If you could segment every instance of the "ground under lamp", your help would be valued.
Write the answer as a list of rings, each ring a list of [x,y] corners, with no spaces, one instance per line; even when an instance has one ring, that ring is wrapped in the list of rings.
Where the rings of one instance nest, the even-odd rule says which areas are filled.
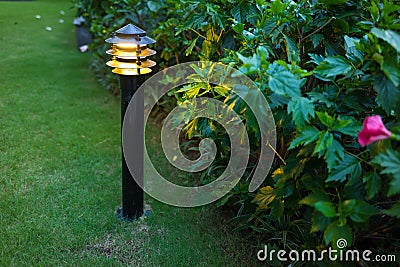
[[[145,31],[131,24],[129,24],[114,32],[111,37],[105,40],[107,43],[111,43],[112,47],[106,53],[112,56],[112,59],[105,64],[113,68],[112,72],[120,76],[121,102],[121,134],[122,132],[122,126],[124,118],[128,105],[132,99],[135,109],[133,123],[134,128],[138,130],[133,137],[133,146],[128,149],[134,149],[137,156],[135,160],[135,165],[137,168],[135,171],[135,178],[143,182],[143,164],[144,142],[144,123],[143,119],[144,113],[144,104],[143,93],[137,90],[144,81],[145,75],[153,71],[149,69],[157,64],[153,61],[146,58],[157,53],[153,50],[147,48],[147,45],[155,43],[155,40],[147,37]],[[128,168],[122,148],[122,206],[117,211],[117,215],[124,220],[132,220],[139,217],[143,214],[143,191],[133,177]],[[131,99],[136,92],[138,95]]]

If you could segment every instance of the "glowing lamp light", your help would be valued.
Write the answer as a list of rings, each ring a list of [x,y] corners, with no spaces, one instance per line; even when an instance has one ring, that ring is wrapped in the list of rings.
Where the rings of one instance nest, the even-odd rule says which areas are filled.
[[[108,43],[112,44],[111,49],[107,50],[106,53],[112,56],[112,59],[105,64],[113,68],[112,72],[121,75],[139,75],[151,73],[151,67],[155,66],[157,63],[146,58],[156,54],[154,50],[147,48],[147,45],[156,43],[155,40],[147,36],[145,31],[131,24],[129,24],[114,32],[111,37],[105,40]]]

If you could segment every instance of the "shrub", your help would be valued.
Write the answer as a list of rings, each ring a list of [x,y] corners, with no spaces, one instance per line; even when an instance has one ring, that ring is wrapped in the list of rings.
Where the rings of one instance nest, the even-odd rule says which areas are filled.
[[[220,61],[236,67],[254,80],[268,101],[273,112],[277,129],[276,159],[265,183],[255,194],[247,192],[248,182],[244,179],[219,203],[236,208],[238,214],[235,220],[242,228],[249,228],[261,233],[264,241],[272,245],[303,249],[332,245],[340,238],[345,238],[349,244],[358,248],[369,247],[392,249],[398,238],[400,211],[400,156],[399,149],[400,121],[400,34],[399,3],[387,0],[358,1],[334,0],[280,0],[270,1],[262,0],[166,1],[106,1],[93,12],[93,5],[85,6],[92,29],[98,38],[93,47],[95,55],[103,58],[103,40],[114,30],[129,20],[141,26],[144,16],[150,20],[146,24],[156,38],[160,59],[166,66],[194,59]],[[357,139],[364,119],[378,114],[392,134],[367,146],[361,146]],[[234,96],[209,95],[232,105],[236,112],[241,115],[251,137],[252,147],[259,148],[258,125],[244,105]],[[230,152],[223,138],[223,129],[211,127],[212,121],[196,120],[186,131],[189,136],[213,137],[218,146]],[[205,89],[193,86],[193,90],[176,93],[175,96],[180,103],[203,93]],[[210,168],[216,169],[228,161],[229,153],[224,153]],[[249,167],[254,167],[258,160],[251,160]],[[256,159],[259,152],[256,148],[252,154]]]

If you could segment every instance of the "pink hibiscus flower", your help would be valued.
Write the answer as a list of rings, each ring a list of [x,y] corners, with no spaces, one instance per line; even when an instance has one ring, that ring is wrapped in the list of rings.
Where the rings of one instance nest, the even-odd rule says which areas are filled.
[[[369,145],[370,144],[376,141],[386,139],[392,136],[391,132],[387,129],[385,127],[380,116],[378,115],[374,115],[376,116],[372,116],[366,117],[363,123],[363,129],[358,134],[358,142],[363,146]]]

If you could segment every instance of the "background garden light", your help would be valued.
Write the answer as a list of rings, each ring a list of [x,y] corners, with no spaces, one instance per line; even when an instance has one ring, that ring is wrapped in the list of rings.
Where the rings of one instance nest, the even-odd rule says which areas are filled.
[[[131,149],[135,150],[135,170],[131,173],[126,163],[124,153],[122,147],[122,206],[117,210],[117,214],[121,219],[132,220],[139,217],[143,214],[143,191],[133,178],[132,173],[136,176],[136,180],[143,180],[143,160],[144,138],[144,128],[143,117],[144,111],[143,94],[133,99],[131,99],[145,79],[143,74],[148,74],[153,70],[149,69],[157,64],[146,57],[156,54],[155,50],[148,49],[146,45],[155,43],[156,41],[146,36],[146,32],[132,24],[128,24],[115,32],[112,36],[104,41],[112,44],[112,48],[105,53],[112,55],[112,59],[105,64],[114,68],[112,72],[120,75],[121,103],[121,131],[126,110],[131,100],[134,101],[135,110],[133,118],[133,124],[136,130],[132,137],[133,140]]]

